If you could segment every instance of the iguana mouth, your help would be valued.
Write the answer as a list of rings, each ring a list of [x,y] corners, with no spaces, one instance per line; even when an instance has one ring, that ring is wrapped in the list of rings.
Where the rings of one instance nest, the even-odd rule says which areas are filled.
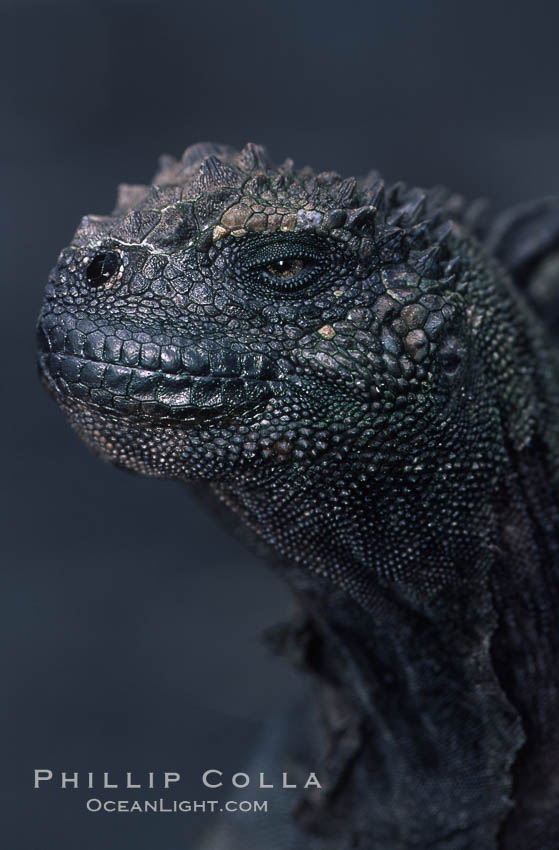
[[[48,389],[59,398],[73,398],[104,410],[158,421],[168,419],[194,422],[231,414],[240,409],[250,408],[264,403],[279,390],[278,373],[267,359],[251,353],[239,353],[224,349],[199,350],[193,347],[183,349],[152,345],[137,355],[138,365],[126,363],[121,349],[111,362],[88,356],[82,344],[77,352],[75,340],[49,335],[39,328],[40,348],[38,364]],[[159,368],[141,368],[148,358]]]
[[[150,418],[192,420],[229,414],[238,409],[261,404],[273,396],[278,386],[277,381],[216,376],[169,375],[161,372],[97,362],[73,356],[48,353],[39,355],[39,367],[46,380],[47,387],[57,395],[72,397],[110,411]]]

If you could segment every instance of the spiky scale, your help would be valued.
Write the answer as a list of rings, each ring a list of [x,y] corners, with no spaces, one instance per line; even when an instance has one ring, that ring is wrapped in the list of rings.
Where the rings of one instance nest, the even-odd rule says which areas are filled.
[[[117,199],[117,203],[113,212],[118,213],[128,211],[134,207],[138,206],[146,197],[149,191],[149,186],[141,185],[120,184],[118,188]]]
[[[204,191],[225,186],[234,186],[241,182],[239,172],[230,167],[224,163],[216,156],[212,154],[204,159],[200,165],[199,176],[200,185]]]
[[[342,206],[351,206],[356,196],[357,182],[355,178],[347,178],[339,183],[335,191],[335,196],[338,202]]]
[[[268,170],[270,166],[270,162],[267,153],[263,147],[252,143],[248,143],[241,152],[239,159],[241,164],[249,171],[259,170],[264,172]]]

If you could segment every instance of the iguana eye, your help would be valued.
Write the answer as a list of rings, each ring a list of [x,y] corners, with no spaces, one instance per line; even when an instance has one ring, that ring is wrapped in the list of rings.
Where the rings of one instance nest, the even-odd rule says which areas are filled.
[[[300,273],[309,262],[301,258],[297,258],[293,258],[283,259],[279,259],[269,264],[264,270],[269,276],[285,279],[289,279],[294,277]]]
[[[253,271],[263,284],[286,293],[295,292],[310,285],[320,274],[324,266],[322,258],[315,256],[284,256],[254,267]]]
[[[271,234],[249,239],[243,246],[239,258],[239,270],[244,280],[250,280],[253,287],[276,290],[287,295],[294,294],[316,282],[325,274],[332,264],[332,255],[324,242],[315,237],[290,234]]]

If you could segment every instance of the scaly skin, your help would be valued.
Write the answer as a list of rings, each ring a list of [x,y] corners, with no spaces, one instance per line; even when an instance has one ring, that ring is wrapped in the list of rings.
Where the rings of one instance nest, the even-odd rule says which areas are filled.
[[[559,563],[558,471],[558,358],[536,310],[551,311],[558,274],[543,261],[557,249],[559,226],[554,202],[503,217],[484,234],[475,208],[444,191],[385,187],[376,173],[359,180],[269,164],[263,149],[248,144],[240,153],[210,144],[189,147],[180,162],[164,159],[151,187],[121,187],[118,207],[111,216],[85,218],[51,274],[39,323],[39,363],[45,383],[80,435],[105,459],[140,473],[188,481],[223,505],[278,560],[299,601],[302,619],[277,640],[317,677],[323,718],[323,791],[300,802],[292,847],[448,850],[553,850],[559,843],[559,774],[556,580]]]

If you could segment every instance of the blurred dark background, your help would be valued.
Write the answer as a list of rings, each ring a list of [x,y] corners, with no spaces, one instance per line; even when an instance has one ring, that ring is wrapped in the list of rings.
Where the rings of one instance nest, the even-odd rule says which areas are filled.
[[[182,770],[181,797],[204,799],[198,776],[208,766],[243,771],[271,712],[286,706],[301,687],[288,665],[270,655],[259,638],[264,627],[284,618],[290,600],[278,576],[231,539],[178,484],[140,479],[104,466],[79,443],[35,378],[34,325],[47,272],[84,213],[111,210],[117,182],[146,182],[163,150],[178,155],[191,142],[210,139],[240,145],[250,140],[266,144],[274,157],[353,175],[377,167],[386,177],[421,184],[444,183],[469,196],[487,195],[498,207],[559,190],[558,6],[545,2],[374,0],[367,2],[187,2],[6,0],[1,4],[2,62],[2,332],[2,492],[0,658],[3,698],[0,705],[0,842],[12,850],[194,850],[204,817],[91,815],[84,812],[85,792],[32,791],[32,770]]]

